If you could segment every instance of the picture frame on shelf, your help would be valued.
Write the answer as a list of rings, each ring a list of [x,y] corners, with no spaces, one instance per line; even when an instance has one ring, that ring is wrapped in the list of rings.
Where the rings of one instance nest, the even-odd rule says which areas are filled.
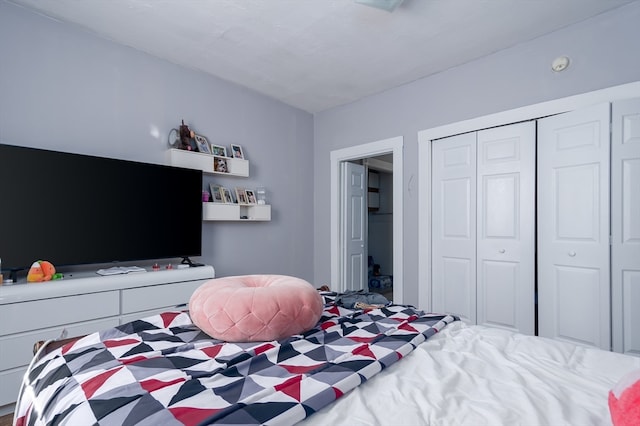
[[[247,201],[246,193],[244,188],[237,188],[236,186],[235,191],[238,204],[248,204]]]
[[[199,152],[208,154],[212,154],[211,148],[209,143],[205,137],[201,135],[195,134],[194,137],[197,147]]]
[[[254,190],[249,189],[245,189],[245,192],[247,200],[247,204],[257,204],[256,196]]]
[[[215,145],[216,144],[211,144],[211,148],[212,152],[213,155],[223,157],[227,157],[227,151],[225,146]]]
[[[221,186],[216,184],[211,183],[213,184],[210,184],[210,190],[212,197],[212,202],[217,203],[224,203],[222,196],[222,194],[220,190]]]
[[[225,203],[234,203],[234,202],[231,191],[227,188],[226,187],[222,187],[221,190],[223,192],[223,196],[225,201]]]
[[[245,159],[243,151],[241,146],[236,144],[231,144],[231,157],[234,158],[241,159]]]
[[[227,162],[226,158],[219,157],[215,157],[214,162],[214,170],[215,172],[224,173],[228,173],[229,171]]]
[[[226,203],[228,202],[225,195],[225,189],[223,186],[219,186],[218,189],[220,199],[222,203]]]

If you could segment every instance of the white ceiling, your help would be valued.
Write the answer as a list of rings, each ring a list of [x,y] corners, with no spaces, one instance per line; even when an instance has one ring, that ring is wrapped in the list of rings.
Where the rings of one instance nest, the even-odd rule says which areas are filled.
[[[246,87],[311,113],[348,103],[450,68],[537,37],[636,0],[406,0],[392,13],[346,0],[8,0],[60,20],[77,24],[101,36],[178,64],[203,71]]]

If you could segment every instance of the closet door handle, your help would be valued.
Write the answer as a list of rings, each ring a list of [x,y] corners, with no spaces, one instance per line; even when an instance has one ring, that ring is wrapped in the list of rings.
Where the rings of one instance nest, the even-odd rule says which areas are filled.
[[[498,252],[502,254],[503,252],[504,254],[506,250],[504,249],[499,249]]]
[[[576,252],[574,251],[569,251],[568,254],[570,257],[574,257],[576,256]]]

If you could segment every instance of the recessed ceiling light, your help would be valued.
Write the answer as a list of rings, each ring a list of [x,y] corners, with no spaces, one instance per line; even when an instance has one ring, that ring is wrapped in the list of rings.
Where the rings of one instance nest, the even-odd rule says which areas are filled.
[[[404,0],[355,0],[356,3],[358,3],[369,6],[388,11],[389,12],[393,12]]]

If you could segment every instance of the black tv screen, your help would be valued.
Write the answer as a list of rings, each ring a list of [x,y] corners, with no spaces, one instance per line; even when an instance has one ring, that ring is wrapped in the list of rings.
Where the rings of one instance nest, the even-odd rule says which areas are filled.
[[[175,167],[0,144],[0,196],[1,202],[0,237],[0,256],[3,271],[27,269],[36,260],[48,260],[56,266],[90,264],[201,256],[202,202],[202,172]]]

